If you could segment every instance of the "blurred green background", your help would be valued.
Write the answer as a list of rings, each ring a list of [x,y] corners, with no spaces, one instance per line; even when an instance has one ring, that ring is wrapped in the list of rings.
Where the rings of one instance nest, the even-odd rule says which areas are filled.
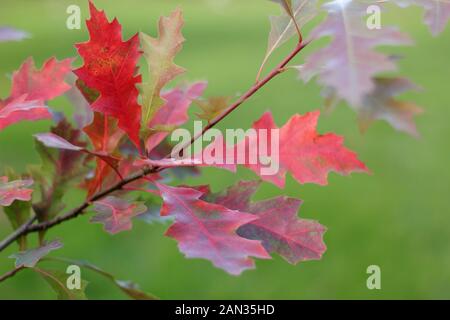
[[[118,278],[134,280],[144,289],[162,298],[204,299],[229,298],[293,299],[394,298],[450,298],[450,154],[449,150],[450,88],[449,80],[450,27],[436,39],[421,22],[423,12],[417,8],[401,10],[391,8],[383,17],[383,23],[397,23],[417,41],[415,47],[389,48],[389,52],[405,57],[400,62],[400,72],[424,88],[423,92],[405,95],[404,99],[410,99],[424,107],[425,112],[417,121],[422,136],[419,140],[397,132],[384,123],[379,121],[364,135],[359,134],[355,113],[345,106],[340,106],[330,116],[322,115],[319,126],[320,133],[332,131],[345,136],[347,146],[356,151],[372,171],[372,175],[357,174],[345,178],[331,173],[329,186],[299,185],[289,176],[285,191],[266,183],[259,191],[256,200],[284,194],[305,200],[299,216],[316,219],[329,228],[325,236],[328,250],[321,261],[307,262],[293,267],[277,256],[271,261],[257,261],[257,270],[247,271],[239,277],[230,276],[203,260],[186,260],[178,250],[175,241],[162,236],[167,226],[136,221],[132,231],[110,236],[103,231],[101,225],[88,223],[88,215],[50,230],[48,238],[61,237],[65,246],[54,255],[87,260],[115,274]],[[208,79],[207,95],[235,95],[246,90],[253,82],[266,48],[269,25],[267,17],[280,11],[273,2],[257,0],[139,0],[117,1],[96,0],[96,5],[106,10],[108,17],[118,17],[127,38],[139,30],[155,35],[158,16],[168,14],[179,5],[184,10],[186,23],[184,31],[187,41],[177,61],[189,71],[181,80]],[[0,24],[9,25],[29,31],[33,37],[20,43],[0,43],[0,93],[3,98],[8,95],[10,87],[9,75],[30,55],[40,64],[52,55],[61,58],[76,56],[73,43],[86,41],[88,36],[83,23],[82,30],[68,30],[65,26],[67,5],[80,4],[84,21],[88,17],[87,1],[65,0],[2,0],[0,6]],[[314,83],[305,85],[297,80],[295,72],[287,72],[275,80],[221,124],[221,128],[247,127],[267,109],[271,109],[278,124],[284,124],[291,115],[321,108],[320,88]],[[22,172],[28,163],[39,163],[31,134],[48,130],[50,122],[25,122],[0,131],[0,166],[11,166]],[[0,285],[0,298],[53,299],[55,295],[45,281],[28,269]],[[216,191],[240,179],[251,179],[255,177],[249,170],[240,169],[237,175],[214,169],[207,169],[202,177],[189,179],[188,184],[210,183]],[[82,276],[90,282],[87,291],[88,297],[97,299],[124,298],[109,282],[85,270]],[[369,291],[366,286],[366,268],[374,263],[382,269],[382,290]],[[13,268],[13,261],[7,257],[18,249],[15,245],[0,254],[0,273]],[[57,110],[72,111],[64,97],[50,103]],[[67,202],[71,207],[82,201],[82,194],[68,191]],[[2,214],[0,218],[0,238],[5,236],[12,230]],[[273,65],[291,48],[289,43],[272,58]]]

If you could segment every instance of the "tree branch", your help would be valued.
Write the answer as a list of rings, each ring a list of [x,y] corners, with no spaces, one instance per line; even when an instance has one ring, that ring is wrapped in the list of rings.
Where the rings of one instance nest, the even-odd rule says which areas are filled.
[[[25,234],[24,232],[33,224],[37,217],[33,215],[33,217],[23,224],[12,233],[0,243],[0,251],[1,251],[23,235]]]
[[[0,277],[0,283],[14,276],[19,272],[22,270],[26,269],[25,268],[24,266],[20,266],[20,267],[14,269],[8,272],[1,276]]]
[[[13,233],[0,243],[0,252],[2,251],[18,238],[33,232],[43,231],[67,221],[75,218],[80,215],[90,206],[92,202],[96,201],[116,191],[120,190],[125,186],[130,183],[145,177],[150,174],[162,171],[166,167],[155,167],[147,168],[126,178],[111,187],[100,192],[84,202],[82,205],[68,212],[49,221],[39,223],[33,225],[34,219],[29,221],[20,227]],[[225,111],[205,126],[202,131],[191,139],[191,141],[182,146],[180,150],[183,150],[191,145],[207,131],[216,125],[251,97],[271,80],[284,71],[286,66],[308,43],[301,43],[300,41],[290,54],[262,80],[255,84],[233,104],[228,107]]]

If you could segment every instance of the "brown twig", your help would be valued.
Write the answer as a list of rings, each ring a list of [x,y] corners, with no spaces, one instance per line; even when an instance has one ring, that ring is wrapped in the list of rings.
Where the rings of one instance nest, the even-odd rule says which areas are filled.
[[[20,267],[14,269],[8,272],[1,276],[0,277],[0,283],[14,276],[19,272],[22,270],[26,269],[25,268],[24,266],[20,266]]]
[[[20,237],[35,232],[44,231],[64,222],[75,218],[83,213],[85,209],[89,207],[94,202],[116,191],[120,190],[125,186],[130,183],[145,177],[150,174],[162,171],[166,167],[149,167],[122,180],[113,186],[98,193],[86,201],[78,207],[68,212],[49,221],[39,223],[33,225],[34,219],[29,221],[22,226],[0,243],[0,252],[10,245],[13,242]],[[182,146],[180,150],[183,150],[192,144],[206,132],[213,127],[251,97],[272,79],[284,71],[286,66],[308,43],[299,43],[290,54],[263,79],[255,84],[233,104],[228,107],[225,111],[205,126],[202,131],[191,139],[191,141]]]

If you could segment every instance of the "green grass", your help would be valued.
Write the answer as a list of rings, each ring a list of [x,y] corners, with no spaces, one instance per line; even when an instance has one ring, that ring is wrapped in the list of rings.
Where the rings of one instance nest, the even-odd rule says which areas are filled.
[[[372,171],[372,175],[330,176],[330,186],[300,185],[289,177],[285,191],[265,183],[257,195],[258,200],[282,194],[300,198],[305,201],[299,216],[318,220],[329,228],[325,238],[328,250],[321,261],[290,265],[278,257],[271,261],[258,261],[256,270],[248,271],[239,277],[231,277],[204,260],[186,260],[177,249],[174,241],[163,236],[166,226],[152,225],[136,222],[133,231],[109,237],[98,225],[88,224],[88,217],[83,217],[49,231],[49,238],[62,237],[65,246],[56,254],[76,259],[86,259],[124,279],[130,279],[140,283],[142,288],[163,298],[247,298],[288,299],[333,298],[450,298],[450,169],[449,137],[450,97],[449,74],[450,28],[438,38],[432,38],[426,27],[421,24],[421,10],[413,9],[399,13],[395,10],[387,14],[384,23],[395,22],[415,38],[417,46],[389,50],[404,57],[400,62],[400,73],[409,77],[424,88],[423,92],[405,95],[424,107],[425,113],[417,119],[422,138],[416,139],[396,132],[383,122],[377,123],[364,135],[359,134],[353,111],[342,105],[330,116],[322,116],[319,126],[321,132],[333,131],[346,137],[346,145],[357,152]],[[208,95],[234,95],[251,86],[265,50],[268,27],[267,16],[277,12],[277,7],[268,1],[254,0],[232,0],[222,8],[218,4],[225,1],[203,1],[197,0],[111,1],[97,0],[96,4],[107,11],[109,17],[118,16],[127,37],[140,30],[155,35],[157,17],[168,13],[178,5],[184,9],[186,20],[185,36],[188,40],[177,62],[189,70],[183,80],[209,79]],[[70,31],[65,28],[66,9],[69,4],[79,3],[83,10],[83,19],[87,17],[86,2],[71,0],[46,1],[2,0],[0,22],[31,31],[33,38],[19,43],[2,43],[0,57],[0,93],[4,98],[8,93],[10,84],[7,76],[29,56],[33,56],[39,64],[52,55],[63,58],[77,55],[72,44],[87,40],[86,29]],[[247,127],[267,109],[271,109],[278,124],[283,124],[293,113],[304,113],[321,107],[320,90],[314,83],[303,85],[292,71],[276,79],[224,122],[221,127]],[[23,171],[26,164],[38,162],[31,134],[46,131],[50,122],[22,123],[0,132],[0,166],[10,166]],[[54,295],[46,283],[30,271],[26,271],[0,285],[0,298],[52,299]],[[189,180],[190,184],[209,183],[216,191],[238,180],[255,178],[249,170],[240,169],[238,175],[214,169],[207,169],[202,177]],[[86,270],[83,275],[90,283],[86,292],[92,299],[123,298],[121,294],[107,282]],[[369,291],[366,287],[366,268],[374,263],[382,268],[382,290]],[[0,255],[0,273],[12,269],[13,261],[6,258],[18,248],[12,246]],[[8,222],[0,215],[0,238],[11,232]],[[66,196],[69,205],[75,205],[82,200],[80,193],[72,192]],[[63,98],[51,103],[57,110],[71,110]],[[289,50],[289,45],[274,56],[273,64]]]

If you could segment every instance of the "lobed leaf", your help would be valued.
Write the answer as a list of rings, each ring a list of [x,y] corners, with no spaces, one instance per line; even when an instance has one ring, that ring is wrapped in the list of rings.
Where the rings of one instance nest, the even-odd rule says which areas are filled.
[[[161,216],[175,216],[175,221],[165,234],[177,240],[179,248],[188,258],[202,258],[210,260],[216,267],[220,268],[233,275],[238,275],[245,270],[254,268],[254,262],[250,257],[269,259],[269,256],[259,241],[244,239],[236,234],[236,230],[243,225],[258,218],[253,215],[229,209],[223,206],[206,202],[200,199],[202,192],[189,188],[179,187],[181,188],[171,187],[159,183],[155,183],[160,191],[164,202],[161,211]]]
[[[24,251],[12,255],[9,257],[15,259],[15,268],[24,267],[31,268],[35,267],[40,260],[47,255],[52,251],[56,250],[62,247],[64,245],[58,240],[54,240],[44,244],[37,248]]]
[[[386,120],[393,128],[407,133],[415,137],[419,136],[414,120],[415,115],[422,113],[422,109],[413,103],[397,100],[395,97],[403,92],[411,90],[417,90],[420,88],[407,79],[398,77],[394,78],[375,78],[376,87],[373,93],[366,96],[362,105],[355,108],[359,115],[360,128],[364,133],[374,120]]]
[[[73,59],[66,59],[59,62],[55,58],[51,58],[45,62],[41,70],[36,69],[32,58],[28,58],[23,64],[20,69],[13,74],[12,81],[12,91],[9,99],[13,100],[21,97],[25,95],[27,101],[31,101],[35,100],[40,101],[47,101],[55,98],[67,92],[72,87],[65,82],[65,78],[71,73],[71,66]]]
[[[425,11],[424,16],[424,22],[429,28],[433,36],[437,36],[444,31],[447,24],[450,18],[450,0],[390,0],[402,7],[411,5],[415,5],[423,7]]]
[[[143,108],[142,127],[145,134],[147,133],[149,124],[159,109],[165,104],[164,97],[161,97],[161,90],[171,81],[177,76],[185,72],[185,70],[174,63],[175,57],[181,49],[185,40],[182,34],[182,28],[184,24],[183,16],[181,11],[178,9],[168,17],[161,17],[159,24],[159,38],[154,38],[144,33],[140,34],[144,56],[148,65],[149,81],[142,85],[143,97]]]
[[[253,124],[254,133],[247,133],[244,139],[233,146],[228,146],[220,137],[204,149],[202,154],[204,163],[206,155],[215,161],[217,160],[224,164],[220,165],[212,164],[235,172],[237,164],[242,164],[256,173],[264,180],[283,188],[285,184],[285,176],[288,171],[300,184],[311,183],[326,185],[329,172],[333,171],[343,175],[347,175],[353,172],[368,172],[366,166],[358,159],[356,154],[343,146],[343,138],[334,134],[329,133],[324,135],[318,134],[316,130],[317,123],[320,112],[316,111],[302,115],[294,115],[280,130],[276,125],[270,112],[266,112],[260,119]],[[273,167],[273,173],[266,173],[265,168]],[[271,149],[277,145],[278,149]],[[230,154],[234,156],[230,159]]]
[[[41,70],[36,69],[32,58],[28,58],[18,71],[14,72],[12,79],[12,89],[10,97],[3,101],[0,100],[0,131],[6,127],[24,120],[31,121],[46,119],[50,119],[52,116],[44,102],[61,95],[65,92],[70,89],[70,86],[64,82],[65,77],[71,72],[71,67],[72,59],[66,59],[60,62],[53,58],[47,60]]]
[[[371,30],[367,27],[365,18],[367,6],[356,1],[348,0],[337,0],[327,3],[323,6],[328,13],[327,19],[312,32],[312,37],[316,39],[323,37],[332,37],[331,43],[308,57],[304,65],[298,68],[301,77],[307,81],[316,76],[320,85],[333,88],[338,96],[353,105],[360,105],[365,95],[370,94],[375,88],[373,77],[380,73],[397,70],[393,59],[387,55],[377,52],[375,48],[382,45],[406,45],[411,43],[410,38],[393,27],[385,26],[380,29]]]
[[[297,199],[285,197],[279,197],[252,203],[251,198],[261,183],[257,181],[241,181],[224,192],[216,194],[209,193],[203,198],[207,201],[222,205],[230,209],[251,213],[259,217],[259,218],[240,227],[237,231],[239,236],[249,239],[261,241],[265,249],[270,253],[275,252],[279,254],[291,264],[296,264],[301,261],[310,260],[317,260],[321,258],[326,249],[323,238],[326,228],[315,221],[302,219],[297,218],[297,213],[302,201]]]
[[[112,22],[108,21],[103,11],[98,11],[90,1],[90,8],[91,18],[87,22],[90,38],[89,42],[75,45],[85,64],[74,72],[86,86],[99,92],[100,96],[92,104],[93,110],[112,117],[118,120],[118,126],[125,131],[136,147],[140,148],[139,130],[141,121],[141,107],[138,103],[138,92],[136,85],[141,82],[141,76],[136,74],[138,60],[140,56],[138,35],[136,35],[124,43],[121,36],[122,27],[115,18]]]
[[[144,213],[147,209],[143,203],[129,203],[128,201],[112,196],[94,202],[94,209],[97,213],[90,221],[104,224],[104,229],[111,234],[115,234],[132,228],[132,218]]]

